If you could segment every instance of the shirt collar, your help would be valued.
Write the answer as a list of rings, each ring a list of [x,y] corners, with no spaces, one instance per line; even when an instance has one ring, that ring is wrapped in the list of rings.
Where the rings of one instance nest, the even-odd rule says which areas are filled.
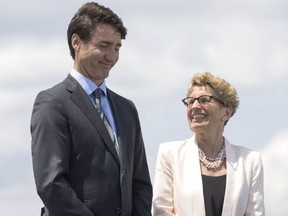
[[[72,69],[70,73],[71,76],[74,77],[84,90],[85,91],[87,95],[91,95],[97,88],[101,88],[105,95],[106,97],[107,95],[107,90],[105,80],[98,86],[92,81],[79,72],[74,69]]]

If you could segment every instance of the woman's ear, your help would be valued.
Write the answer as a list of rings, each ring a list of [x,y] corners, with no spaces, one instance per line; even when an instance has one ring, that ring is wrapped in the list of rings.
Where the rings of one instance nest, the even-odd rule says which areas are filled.
[[[229,107],[225,107],[225,111],[224,115],[222,119],[224,122],[228,121],[232,115],[233,111],[233,109]]]

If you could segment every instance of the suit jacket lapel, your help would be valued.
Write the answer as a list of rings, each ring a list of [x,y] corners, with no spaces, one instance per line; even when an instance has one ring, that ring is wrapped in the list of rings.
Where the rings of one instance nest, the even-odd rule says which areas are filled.
[[[194,136],[187,140],[186,140],[180,148],[175,157],[177,157],[177,163],[174,165],[178,168],[175,168],[176,172],[175,179],[176,185],[175,194],[179,193],[180,199],[177,198],[177,204],[179,201],[179,215],[190,215],[205,216],[205,208],[203,190],[202,179],[200,165],[198,157],[198,150],[197,145],[194,141],[196,136]]]
[[[227,172],[226,179],[226,187],[225,192],[224,203],[222,213],[222,215],[233,215],[233,210],[234,194],[236,185],[235,184],[235,174],[237,167],[238,164],[236,152],[234,150],[232,145],[225,139],[226,157]]]
[[[120,165],[120,162],[113,142],[101,118],[93,104],[83,89],[73,77],[69,74],[67,78],[65,79],[63,83],[67,91],[71,92],[71,99],[79,108],[85,115],[89,121],[90,121],[104,141],[104,142],[108,148],[119,165]]]
[[[123,167],[125,163],[121,163],[121,161],[124,159],[122,158],[127,158],[125,154],[126,154],[126,151],[127,145],[123,145],[123,141],[125,144],[125,142],[123,139],[127,133],[126,131],[125,133],[125,126],[124,128],[121,124],[120,126],[120,122],[125,122],[125,119],[122,119],[123,114],[119,111],[121,109],[116,109],[116,107],[119,107],[119,104],[117,104],[117,99],[115,98],[115,94],[109,89],[107,87],[107,95],[110,105],[111,110],[113,115],[114,120],[117,131],[117,140],[119,147],[119,152],[120,162],[123,170],[125,167]]]
[[[192,197],[192,199],[190,203],[192,204],[192,214],[190,215],[195,215],[204,216],[205,214],[205,208],[203,190],[202,177],[199,159],[198,152],[198,148],[196,143],[195,142],[195,136],[193,136],[193,137],[189,139],[189,148],[191,148],[188,152],[192,152],[189,156],[190,160],[187,165],[187,171],[185,172],[191,172],[191,176],[190,181],[192,192],[191,191]],[[199,169],[192,169],[191,171],[191,167],[199,167]]]

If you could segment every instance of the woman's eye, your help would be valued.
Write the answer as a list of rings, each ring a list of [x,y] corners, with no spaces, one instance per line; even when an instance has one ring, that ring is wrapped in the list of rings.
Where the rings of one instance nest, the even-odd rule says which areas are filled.
[[[209,102],[209,98],[205,97],[200,97],[199,99],[200,103],[204,104]]]
[[[196,99],[189,99],[188,102],[189,105],[193,104],[195,100]]]

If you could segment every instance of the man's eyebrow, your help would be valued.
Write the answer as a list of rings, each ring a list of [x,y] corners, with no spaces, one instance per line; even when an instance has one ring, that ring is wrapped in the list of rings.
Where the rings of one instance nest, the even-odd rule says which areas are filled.
[[[99,41],[100,45],[102,43],[109,45],[113,45],[113,43],[108,41]],[[122,46],[122,43],[117,43],[116,46]]]

